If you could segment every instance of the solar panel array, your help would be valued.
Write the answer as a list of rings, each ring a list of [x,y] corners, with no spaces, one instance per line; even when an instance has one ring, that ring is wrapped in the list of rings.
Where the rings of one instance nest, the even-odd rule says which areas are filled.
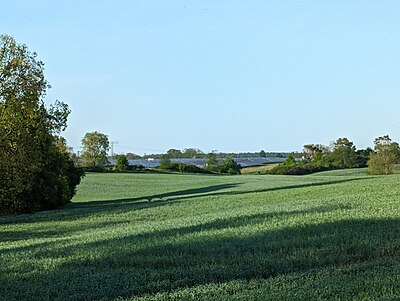
[[[271,163],[279,163],[283,162],[286,158],[270,157],[256,157],[252,158],[234,158],[235,161],[243,167],[261,165]],[[137,159],[133,160],[129,160],[129,165],[141,165],[147,168],[154,168],[160,165],[160,159]],[[171,162],[175,162],[187,164],[191,164],[195,165],[199,167],[203,167],[207,161],[207,159],[199,159],[195,158],[191,159],[185,158],[181,158],[179,159],[171,159]],[[113,165],[115,164],[115,160],[110,160],[110,164]],[[219,163],[225,159],[218,159]]]

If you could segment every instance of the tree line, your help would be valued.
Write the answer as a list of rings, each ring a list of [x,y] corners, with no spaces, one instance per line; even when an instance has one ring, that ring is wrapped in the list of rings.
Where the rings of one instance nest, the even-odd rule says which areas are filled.
[[[298,175],[308,174],[316,172],[337,169],[344,169],[368,167],[367,172],[370,174],[389,174],[393,172],[394,167],[400,160],[400,151],[399,144],[391,140],[388,135],[377,137],[374,141],[374,149],[369,148],[357,150],[353,142],[346,138],[339,138],[329,147],[319,144],[304,144],[303,155],[301,159],[297,160],[290,154],[285,161],[266,173],[273,174]]]

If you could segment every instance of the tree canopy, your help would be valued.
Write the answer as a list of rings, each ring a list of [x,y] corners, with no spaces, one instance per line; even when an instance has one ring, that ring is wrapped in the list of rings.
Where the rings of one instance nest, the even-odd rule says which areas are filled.
[[[44,101],[46,90],[51,87],[44,77],[44,63],[37,59],[37,54],[29,51],[26,45],[16,43],[13,37],[3,35],[0,39],[0,184],[0,214],[23,212],[52,208],[62,205],[70,201],[75,192],[75,188],[83,174],[79,168],[75,167],[65,141],[59,134],[66,128],[68,115],[70,111],[65,103],[57,101],[50,108],[46,108]]]
[[[392,141],[388,135],[384,135],[386,136],[379,137],[375,139],[374,144],[375,144],[374,151],[371,155],[368,164],[368,172],[371,174],[391,174],[394,164],[398,162],[400,157],[400,149],[398,143]]]
[[[85,135],[82,139],[83,152],[82,153],[83,165],[86,167],[102,167],[107,164],[107,153],[110,147],[109,142],[108,136],[102,133],[96,131],[90,132],[85,134]]]

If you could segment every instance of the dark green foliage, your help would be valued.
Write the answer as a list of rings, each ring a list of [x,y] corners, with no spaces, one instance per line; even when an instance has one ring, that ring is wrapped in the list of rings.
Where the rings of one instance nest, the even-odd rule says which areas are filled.
[[[373,152],[374,151],[370,148],[366,148],[366,149],[357,150],[356,153],[356,167],[359,168],[367,167],[367,163],[370,157],[370,156]]]
[[[335,141],[332,152],[329,155],[330,162],[332,166],[338,169],[352,168],[356,167],[357,160],[356,149],[352,142],[345,138],[340,138]]]
[[[146,168],[142,165],[129,165],[128,168],[129,171],[137,172],[141,172],[146,170]]]
[[[207,156],[208,159],[205,165],[205,169],[211,172],[219,172],[219,164],[217,158],[217,154],[215,153],[209,153]]]
[[[167,154],[165,154],[161,157],[160,164],[158,167],[160,169],[165,170],[169,170],[171,167],[171,163],[170,156]]]
[[[220,173],[225,174],[236,175],[241,174],[241,168],[240,164],[236,163],[232,158],[228,158],[220,163],[219,165],[219,169]]]
[[[140,159],[141,157],[142,156],[132,153],[128,152],[126,155],[127,159],[129,160]]]
[[[266,173],[268,174],[283,175],[303,175],[323,171],[338,169],[346,169],[359,167],[366,167],[366,163],[372,150],[369,149],[357,151],[353,143],[346,138],[340,138],[335,141],[331,152],[328,147],[318,144],[310,144],[304,145],[304,160],[296,161],[292,155],[289,155],[286,160]]]
[[[30,53],[25,45],[18,45],[12,37],[2,35],[0,45],[0,214],[18,213],[53,208],[63,205],[70,201],[75,192],[75,188],[83,175],[83,171],[75,166],[71,154],[68,150],[64,139],[57,136],[66,127],[67,118],[70,112],[67,105],[58,101],[47,110],[44,104],[43,98],[49,85],[43,75],[44,64],[36,59],[36,53]]]
[[[158,169],[172,172],[191,173],[209,173],[209,171],[192,164],[187,164],[176,162],[172,162],[167,160],[163,162],[156,168]]]
[[[312,163],[308,163],[300,164],[301,163],[294,165],[287,165],[281,164],[266,172],[267,174],[278,175],[302,175],[311,174],[317,172],[325,171],[333,169],[332,167],[324,166],[320,165],[316,165]]]
[[[282,165],[287,166],[294,166],[296,165],[296,161],[294,157],[291,155],[290,154],[284,162],[282,162]]]
[[[114,167],[115,170],[120,171],[124,171],[129,169],[129,163],[127,157],[125,155],[121,154],[122,155],[116,155],[116,163]]]
[[[182,154],[181,150],[175,149],[170,149],[167,151],[167,155],[171,158],[182,158]]]
[[[192,164],[187,164],[179,163],[178,168],[180,172],[185,173],[210,173],[206,170],[204,170],[204,169]]]
[[[45,159],[41,170],[36,178],[36,182],[29,194],[25,199],[31,199],[28,203],[33,204],[37,203],[37,200],[40,200],[40,204],[37,208],[38,210],[45,209],[53,209],[66,204],[70,201],[76,192],[76,188],[84,174],[83,169],[76,167],[66,147],[64,139],[61,139],[50,144],[48,149],[45,155]]]

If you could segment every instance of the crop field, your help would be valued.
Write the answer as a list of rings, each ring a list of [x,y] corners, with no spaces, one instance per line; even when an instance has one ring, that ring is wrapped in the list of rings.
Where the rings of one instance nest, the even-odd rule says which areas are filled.
[[[242,168],[241,173],[244,174],[256,174],[268,171],[272,169],[278,165],[278,163],[274,163],[270,164],[267,164],[259,166],[253,166]]]
[[[364,169],[327,172],[306,176],[267,176],[253,175],[231,176],[168,174],[89,174],[84,178],[72,203],[60,210],[14,216],[0,217],[0,300],[240,300],[400,300],[400,175],[380,176],[367,176]]]

